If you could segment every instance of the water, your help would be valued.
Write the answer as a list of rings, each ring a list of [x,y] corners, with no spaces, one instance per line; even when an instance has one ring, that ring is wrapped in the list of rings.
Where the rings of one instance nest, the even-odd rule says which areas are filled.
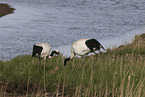
[[[0,0],[0,3],[7,3],[16,9],[13,14],[10,14],[0,18],[0,60],[9,60],[19,55],[28,54],[32,54],[32,47],[34,43],[38,43],[45,42],[49,43],[52,47],[52,49],[58,49],[65,56],[69,56],[70,52],[71,44],[75,41],[82,38],[94,38],[98,40],[106,48],[111,48],[115,46],[119,46],[121,44],[127,43],[132,41],[135,35],[136,34],[140,34],[145,32],[145,0]]]

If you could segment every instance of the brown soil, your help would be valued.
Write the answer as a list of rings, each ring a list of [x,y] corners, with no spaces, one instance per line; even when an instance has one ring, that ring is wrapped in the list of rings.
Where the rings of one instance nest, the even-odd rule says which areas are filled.
[[[5,16],[5,15],[13,13],[13,12],[15,9],[10,7],[8,4],[6,4],[0,3],[0,17]]]

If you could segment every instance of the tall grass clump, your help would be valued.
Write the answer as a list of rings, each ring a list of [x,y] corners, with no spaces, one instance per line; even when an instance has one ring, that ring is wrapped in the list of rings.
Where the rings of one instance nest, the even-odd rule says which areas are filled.
[[[45,64],[45,72],[43,68],[43,60],[41,60],[41,67],[39,61],[39,60],[35,58],[33,63],[31,55],[19,56],[9,61],[0,61],[0,83],[1,95],[4,96],[11,95],[15,96],[19,95],[26,96],[54,96],[59,97],[57,96],[67,97],[65,96],[72,97],[144,97],[145,95],[145,66],[144,56],[145,50],[144,51],[145,45],[144,35],[136,36],[135,40],[130,44],[125,45],[118,48],[115,48],[111,50],[108,49],[106,53],[102,53],[96,56],[93,55],[82,58],[74,58],[73,60],[69,61],[65,68],[63,65],[64,58],[62,55],[56,56],[51,59],[46,59]],[[45,78],[45,83],[44,81]]]

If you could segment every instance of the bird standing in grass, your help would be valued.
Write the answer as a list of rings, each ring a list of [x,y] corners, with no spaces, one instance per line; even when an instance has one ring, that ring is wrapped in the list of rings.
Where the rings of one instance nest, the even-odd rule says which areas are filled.
[[[46,94],[45,78],[45,60],[47,57],[48,56],[50,58],[52,58],[54,54],[57,54],[58,56],[59,52],[60,51],[56,50],[52,51],[50,55],[49,55],[51,48],[51,46],[47,43],[40,43],[35,45],[34,43],[33,48],[32,57],[38,57],[39,59],[39,63],[40,62],[42,61],[40,59],[44,59],[44,64],[43,62],[44,66],[44,79],[43,77],[44,85],[44,90]],[[40,65],[41,67],[41,62]]]
[[[58,55],[59,54],[59,51],[57,50],[52,51],[51,54],[49,55],[51,49],[51,46],[48,43],[39,43],[39,44],[35,44],[33,45],[33,52],[32,52],[32,57],[38,57],[39,59],[46,59],[47,57],[52,58],[54,54],[57,54]],[[49,56],[48,55],[49,55]]]
[[[66,66],[66,63],[73,58],[74,58],[75,55],[83,56],[88,54],[92,52],[96,54],[95,51],[99,50],[100,52],[100,48],[104,49],[105,50],[103,46],[95,39],[82,39],[75,41],[71,46],[71,56],[70,57],[65,59],[64,62],[64,66]]]
[[[59,52],[60,51],[56,50],[52,51],[51,54],[49,54],[51,49],[51,46],[47,43],[41,43],[37,44],[34,44],[33,46],[32,57],[36,57],[39,58],[39,60],[40,62],[40,59],[43,59],[45,60],[47,57],[50,58],[52,58],[54,54],[57,54],[58,56]]]

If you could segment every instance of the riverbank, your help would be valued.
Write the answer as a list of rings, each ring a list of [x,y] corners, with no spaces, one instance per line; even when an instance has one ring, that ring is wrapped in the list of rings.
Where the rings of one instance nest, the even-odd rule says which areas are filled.
[[[122,45],[118,48],[108,49],[106,53],[99,54],[98,56],[90,55],[92,56],[85,57],[85,61],[83,58],[77,58],[77,57],[72,60],[68,62],[67,66],[64,69],[63,63],[64,59],[65,59],[63,55],[56,56],[50,59],[46,59],[45,64],[45,72],[43,66],[39,64],[39,60],[35,58],[33,61],[31,55],[19,56],[9,61],[0,61],[0,81],[1,96],[5,96],[11,94],[14,96],[24,95],[39,96],[47,95],[48,96],[60,96],[77,97],[75,96],[82,97],[90,97],[97,96],[102,97],[106,96],[107,97],[112,96],[119,97],[117,96],[124,97],[145,97],[145,64],[144,60],[145,56],[145,34],[136,36],[134,41],[130,44]]]
[[[5,16],[5,15],[13,13],[15,9],[13,8],[11,8],[11,6],[7,4],[0,3],[0,17]]]
[[[91,97],[95,96],[104,97],[108,97],[112,96],[119,97],[117,96],[124,97],[145,97],[145,60],[144,62],[145,55],[145,35],[143,34],[140,36],[136,36],[133,42],[134,43],[119,46],[119,48],[108,49],[106,53],[103,53],[97,56],[92,55],[84,58],[74,58],[73,60],[69,61],[66,67],[63,66],[64,56],[60,55],[50,59],[46,59],[45,64],[45,70],[44,72],[43,61],[42,61],[41,67],[38,59],[32,59],[31,55],[17,56],[19,57],[14,58],[9,61],[0,61],[0,90],[1,88],[0,96],[4,97],[9,96],[22,96],[26,95],[26,97],[30,95],[31,96],[44,96],[44,95],[48,96],[79,97]]]

